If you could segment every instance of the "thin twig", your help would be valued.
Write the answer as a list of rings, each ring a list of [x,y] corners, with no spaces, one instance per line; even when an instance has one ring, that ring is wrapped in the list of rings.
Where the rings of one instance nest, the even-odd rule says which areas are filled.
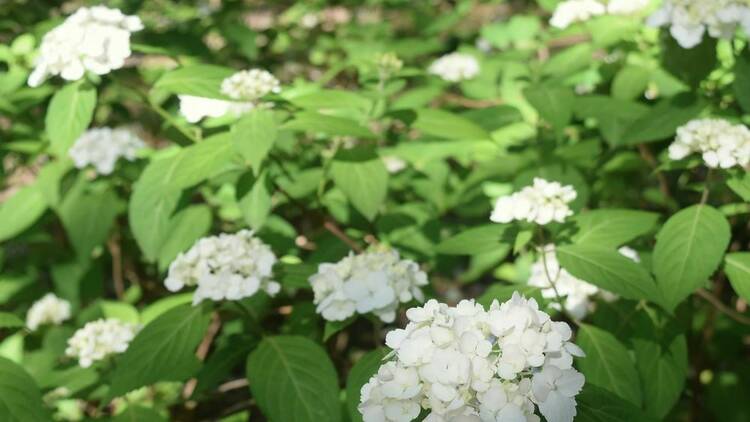
[[[119,235],[115,233],[107,241],[107,247],[112,259],[112,276],[115,293],[118,299],[123,299],[125,290],[123,276],[123,269],[121,249],[119,242]]]
[[[212,320],[203,338],[196,351],[196,356],[200,361],[204,361],[213,342],[221,327],[221,320],[217,312],[212,313]],[[186,382],[182,392],[182,397],[187,400],[193,393],[197,385],[197,378],[193,378]]]
[[[347,244],[351,249],[358,253],[363,252],[363,249],[352,239],[347,235],[331,220],[326,220],[323,227],[343,242]]]
[[[750,318],[737,312],[726,305],[719,299],[704,289],[701,288],[696,291],[697,295],[707,301],[719,311],[724,314],[736,321],[744,325],[750,325]]]

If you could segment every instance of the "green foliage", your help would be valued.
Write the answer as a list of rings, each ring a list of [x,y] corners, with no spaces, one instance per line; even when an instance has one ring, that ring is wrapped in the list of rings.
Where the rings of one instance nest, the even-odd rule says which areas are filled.
[[[42,422],[50,420],[49,412],[44,407],[40,391],[32,378],[22,367],[0,356],[0,418],[5,421],[12,422]]]

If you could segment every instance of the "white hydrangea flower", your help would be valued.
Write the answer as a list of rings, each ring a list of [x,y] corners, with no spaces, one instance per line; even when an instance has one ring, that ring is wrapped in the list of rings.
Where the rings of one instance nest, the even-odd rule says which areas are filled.
[[[545,225],[553,221],[561,223],[574,212],[568,206],[578,195],[572,186],[564,186],[557,182],[552,182],[539,178],[534,178],[532,186],[525,187],[520,191],[507,196],[501,197],[497,200],[490,219],[498,223],[508,223],[515,220],[533,222],[540,225]]]
[[[193,297],[193,305],[207,299],[213,301],[228,300],[238,300],[255,295],[260,289],[272,296],[279,292],[281,287],[279,283],[271,280],[272,269],[277,260],[272,250],[249,230],[242,230],[234,234],[223,234],[200,239],[186,252],[180,254],[170,265],[165,285],[172,292],[178,291],[187,286],[198,285]]]
[[[118,159],[123,158],[129,161],[135,160],[137,151],[145,146],[144,142],[130,130],[123,128],[113,128],[103,127],[88,130],[76,140],[75,144],[71,147],[68,154],[73,161],[76,167],[80,169],[92,164],[99,175],[107,175],[113,172]]]
[[[606,6],[597,0],[567,0],[558,4],[550,21],[550,25],[560,29],[564,29],[575,23],[587,21],[593,17],[606,14]]]
[[[373,313],[385,322],[394,322],[398,305],[415,299],[422,302],[423,294],[420,287],[428,284],[427,276],[416,263],[410,260],[401,259],[396,250],[375,250],[356,255],[351,254],[335,264],[324,263],[319,266],[317,273],[309,278],[314,294],[314,302],[317,306],[317,311],[328,321],[342,321],[355,314]]]
[[[102,6],[96,6],[89,8],[80,8],[60,25],[53,29],[45,35],[40,46],[34,69],[28,80],[28,84],[33,87],[38,86],[50,76],[59,75],[66,80],[72,81],[81,79],[87,71],[103,75],[123,66],[127,58],[131,55],[130,42],[131,33],[142,30],[144,26],[138,17],[125,15],[118,9],[112,9]]]
[[[577,278],[561,267],[557,259],[554,245],[550,244],[543,247],[544,257],[540,256],[532,265],[528,285],[540,288],[542,296],[551,301],[550,306],[554,309],[560,310],[560,304],[556,301],[558,293],[564,300],[563,307],[573,318],[580,319],[585,318],[592,306],[594,296],[599,295],[607,301],[615,300],[617,296],[586,281]],[[636,262],[640,262],[640,257],[636,251],[628,247],[623,247],[618,250],[622,255]],[[550,281],[550,277],[554,283],[554,288]]]
[[[650,4],[652,0],[609,0],[607,4],[607,12],[612,15],[632,15],[637,14],[645,10]]]
[[[662,27],[669,27],[670,33],[673,37],[683,48],[690,49],[701,43],[705,35],[715,38],[726,39],[732,39],[738,27],[742,28],[746,33],[750,35],[750,4],[744,0],[665,0],[660,9],[650,16],[647,22],[650,26]]]
[[[714,168],[747,167],[750,162],[750,130],[742,124],[734,125],[725,120],[719,119],[696,119],[677,129],[677,135],[675,141],[669,146],[669,157],[673,160],[680,160],[693,153],[700,153],[707,167]]]
[[[549,315],[541,311],[534,299],[526,299],[514,292],[512,299],[502,304],[495,301],[488,310],[471,300],[463,300],[454,308],[430,299],[423,307],[412,308],[407,311],[409,322],[405,329],[392,330],[386,337],[386,345],[393,349],[392,356],[362,388],[359,408],[365,422],[381,422],[410,421],[416,419],[422,409],[429,410],[426,422],[471,421],[482,422],[499,421],[540,422],[539,412],[548,421],[571,422],[576,414],[575,397],[583,386],[584,377],[572,367],[573,356],[584,357],[583,351],[571,341],[572,331],[566,323],[551,321]]]
[[[475,57],[469,54],[454,52],[441,57],[431,64],[428,70],[430,73],[436,75],[449,82],[457,82],[472,79],[478,75],[480,71],[480,67],[479,63]]]
[[[239,116],[253,110],[256,106],[253,102],[243,101],[231,101],[188,95],[178,95],[179,103],[179,111],[189,123],[196,123],[205,118],[214,117],[221,117],[226,115]]]
[[[270,72],[260,69],[252,69],[238,72],[223,80],[221,86],[221,92],[234,100],[255,101],[266,95],[273,93],[279,93],[281,89],[279,80],[274,77]]]
[[[58,325],[71,318],[71,306],[69,302],[58,297],[52,293],[48,293],[40,299],[33,303],[27,313],[26,320],[26,326],[32,331],[36,331],[39,326],[47,324]]]
[[[68,340],[68,345],[65,354],[78,360],[81,367],[87,368],[97,361],[105,359],[108,355],[124,352],[139,330],[139,326],[114,319],[100,319],[88,323],[83,327],[75,332],[73,336]]]

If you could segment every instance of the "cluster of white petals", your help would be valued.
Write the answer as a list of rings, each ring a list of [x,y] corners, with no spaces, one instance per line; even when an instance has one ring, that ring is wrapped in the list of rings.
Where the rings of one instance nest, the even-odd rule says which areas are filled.
[[[139,330],[139,326],[114,319],[100,319],[88,323],[75,332],[73,336],[69,339],[65,354],[78,360],[80,366],[85,368],[90,366],[96,361],[102,360],[112,354],[124,352]]]
[[[32,331],[37,330],[39,326],[47,324],[58,325],[71,318],[71,306],[69,302],[58,297],[52,293],[45,294],[45,296],[33,303],[27,313],[26,320],[26,326]]]
[[[50,76],[59,75],[64,79],[72,81],[81,79],[87,71],[102,75],[122,67],[126,59],[131,55],[130,42],[131,33],[144,29],[139,17],[124,15],[119,9],[112,9],[102,6],[95,6],[90,8],[80,8],[60,25],[51,30],[43,38],[35,64],[35,67],[28,80],[29,85],[33,87],[39,85]]]
[[[560,29],[564,29],[573,24],[579,22],[585,22],[595,17],[607,14],[612,15],[633,15],[639,13],[649,6],[650,0],[610,0],[606,3],[600,0],[566,0],[558,3],[549,24]]]
[[[648,20],[648,25],[660,27],[669,27],[670,34],[682,47],[687,49],[692,48],[700,44],[707,33],[711,38],[733,39],[738,27],[742,27],[746,33],[750,35],[750,4],[745,0],[664,0],[662,5]]]
[[[441,57],[431,64],[429,68],[429,73],[436,75],[449,82],[458,82],[471,79],[477,76],[480,72],[480,67],[479,63],[475,57],[469,54],[454,52]]]
[[[252,110],[255,108],[255,104],[251,102],[230,101],[189,95],[179,95],[179,111],[189,123],[196,123],[205,118],[212,118],[221,117],[226,115],[239,116]]]
[[[83,168],[89,165],[93,166],[98,174],[103,175],[111,174],[114,170],[116,162],[121,158],[132,161],[136,158],[137,151],[146,145],[138,136],[128,129],[103,127],[89,130],[79,137],[69,151],[69,155],[78,169]]]
[[[178,291],[187,286],[198,285],[193,297],[193,304],[197,304],[206,299],[214,301],[225,300],[238,300],[253,296],[261,289],[270,295],[275,295],[281,288],[279,283],[271,280],[272,269],[277,259],[269,246],[253,235],[252,231],[242,230],[234,234],[224,234],[199,239],[186,253],[181,253],[170,265],[165,285],[171,291]]]
[[[317,306],[317,311],[328,321],[343,321],[356,313],[361,314],[372,313],[385,322],[394,322],[398,305],[415,299],[421,302],[424,298],[420,287],[428,284],[427,275],[419,268],[418,264],[410,260],[401,259],[398,252],[394,250],[374,250],[355,255],[351,254],[335,264],[324,263],[319,266],[317,273],[309,278],[314,294],[314,302]]]
[[[255,101],[266,95],[273,93],[279,93],[281,89],[279,80],[274,77],[270,72],[260,69],[252,69],[238,72],[223,80],[221,87],[221,92],[234,100]]]
[[[746,167],[750,164],[750,130],[742,124],[734,125],[723,119],[696,119],[677,129],[677,135],[674,142],[669,146],[669,157],[673,160],[680,160],[695,152],[701,154],[706,166],[713,168],[730,168],[735,166]]]
[[[583,351],[571,341],[572,331],[566,323],[552,321],[549,315],[540,310],[534,299],[526,299],[514,292],[512,299],[504,303],[493,302],[488,311],[472,300],[463,300],[454,308],[430,299],[423,307],[408,309],[407,315],[409,322],[405,329],[398,329],[387,333],[386,342],[395,358],[382,365],[377,373],[362,388],[359,408],[365,422],[407,422],[417,418],[423,408],[429,412],[425,422],[461,421],[466,422],[540,422],[539,412],[548,422],[571,422],[576,414],[576,396],[584,385],[585,377],[573,368],[573,356],[584,357]]]
[[[552,182],[539,178],[534,178],[533,185],[525,187],[520,191],[507,196],[500,197],[496,202],[490,220],[499,223],[508,223],[515,220],[533,222],[540,225],[544,225],[553,221],[562,223],[573,213],[568,204],[575,200],[577,194],[573,187],[568,185],[562,185],[558,182]]]
[[[577,278],[561,267],[557,259],[554,245],[550,244],[543,248],[544,256],[540,256],[532,265],[528,285],[541,288],[542,297],[550,300],[550,307],[560,310],[560,305],[557,301],[557,295],[564,300],[562,306],[571,316],[577,319],[583,319],[593,306],[593,297],[598,295],[604,299],[610,301],[616,299],[616,295],[600,288],[586,281]],[[618,250],[622,255],[636,262],[640,262],[640,258],[636,250],[628,247],[623,247]]]

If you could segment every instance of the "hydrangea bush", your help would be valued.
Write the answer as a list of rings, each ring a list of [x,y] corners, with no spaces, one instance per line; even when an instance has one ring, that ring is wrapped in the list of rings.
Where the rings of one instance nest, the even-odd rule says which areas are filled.
[[[493,0],[260,2],[254,0],[9,2],[0,2],[0,347],[0,421],[543,422],[748,421],[750,385],[750,175],[750,3],[746,0]]]

